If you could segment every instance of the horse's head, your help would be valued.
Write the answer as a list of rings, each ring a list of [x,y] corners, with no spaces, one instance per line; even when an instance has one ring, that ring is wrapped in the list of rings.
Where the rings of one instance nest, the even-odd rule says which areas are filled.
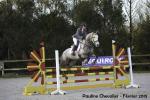
[[[99,34],[92,32],[87,35],[86,40],[87,40],[93,43],[95,47],[99,47],[99,43],[100,44],[98,40],[98,35]]]

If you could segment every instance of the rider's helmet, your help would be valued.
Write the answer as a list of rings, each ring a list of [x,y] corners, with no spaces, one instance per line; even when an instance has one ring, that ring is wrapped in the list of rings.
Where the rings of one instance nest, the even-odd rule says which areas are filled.
[[[82,28],[82,26],[87,27],[86,23],[84,22],[83,21],[80,25]]]

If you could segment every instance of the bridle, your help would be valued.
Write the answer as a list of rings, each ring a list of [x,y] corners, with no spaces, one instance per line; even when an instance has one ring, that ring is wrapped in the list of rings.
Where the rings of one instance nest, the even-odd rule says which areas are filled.
[[[93,33],[92,36],[91,40],[93,44],[93,45],[97,43],[98,42],[100,41],[96,40],[95,42],[94,38],[96,37],[93,36],[97,34],[95,33]]]
[[[87,40],[88,39],[85,39],[85,43],[84,43],[81,41],[78,42],[84,45],[86,46],[84,47],[93,47],[96,42],[100,42],[97,40],[95,42],[94,37],[95,39],[94,35],[97,33],[93,33],[91,37],[91,41]],[[87,45],[87,43],[88,43],[88,44]]]

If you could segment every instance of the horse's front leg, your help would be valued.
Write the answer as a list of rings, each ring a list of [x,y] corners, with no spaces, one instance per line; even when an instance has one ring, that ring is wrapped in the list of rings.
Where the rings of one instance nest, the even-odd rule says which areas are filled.
[[[90,58],[87,58],[82,61],[82,65],[84,65],[88,63],[89,59]]]
[[[96,57],[92,64],[95,64],[97,60],[98,56],[97,56],[94,54],[91,55],[94,57]]]
[[[93,62],[94,65],[97,59],[97,56],[95,54],[90,54],[92,55],[89,55],[86,57],[87,58],[82,61],[82,65],[86,65],[90,59],[90,57],[95,57],[96,56],[96,58]]]

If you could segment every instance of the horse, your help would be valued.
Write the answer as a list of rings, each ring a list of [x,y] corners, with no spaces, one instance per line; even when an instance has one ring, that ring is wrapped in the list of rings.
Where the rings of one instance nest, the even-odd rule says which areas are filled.
[[[61,58],[60,59],[60,65],[63,66],[72,66],[78,61],[84,61],[81,63],[85,63],[86,62],[88,57],[91,56],[95,55],[94,54],[94,46],[97,47],[99,47],[100,44],[98,40],[98,35],[97,31],[96,33],[94,32],[90,32],[92,33],[87,34],[84,40],[80,41],[78,42],[80,42],[78,48],[76,52],[75,50],[75,55],[73,55],[71,54],[72,46],[71,47],[66,49],[62,54]]]

